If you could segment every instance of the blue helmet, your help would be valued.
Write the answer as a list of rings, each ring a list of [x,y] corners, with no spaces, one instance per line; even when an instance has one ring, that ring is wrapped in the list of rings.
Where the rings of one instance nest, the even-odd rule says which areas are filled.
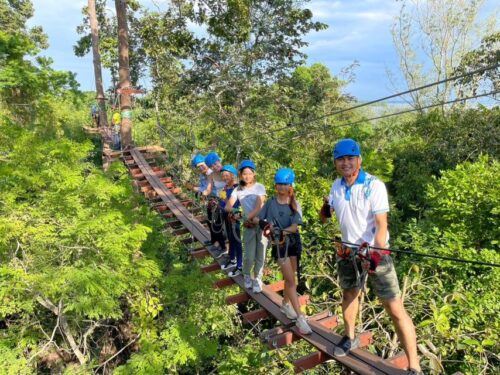
[[[222,172],[226,171],[231,173],[235,176],[239,175],[238,174],[238,171],[236,169],[233,165],[227,164],[229,165],[224,165],[221,171]]]
[[[205,158],[202,154],[198,154],[194,156],[191,161],[191,164],[193,168],[197,166],[199,165],[197,164],[203,163],[205,162]]]
[[[215,152],[209,152],[205,158],[205,163],[206,163],[208,167],[212,167],[217,161],[221,161],[221,159],[217,153]]]
[[[288,184],[290,185],[294,183],[295,179],[295,174],[292,169],[288,168],[280,168],[280,170],[279,168],[275,174],[274,179],[274,180],[276,184]]]
[[[358,143],[352,139],[343,139],[338,141],[333,150],[334,160],[345,156],[360,156],[361,152],[360,147]]]
[[[248,159],[244,160],[243,160],[238,167],[239,172],[245,168],[250,168],[255,171],[256,167],[255,163],[251,160]]]

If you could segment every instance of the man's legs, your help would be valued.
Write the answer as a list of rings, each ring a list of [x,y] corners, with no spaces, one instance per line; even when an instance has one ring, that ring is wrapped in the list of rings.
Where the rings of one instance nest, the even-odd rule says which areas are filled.
[[[400,298],[398,297],[388,300],[381,299],[383,306],[391,318],[394,324],[396,332],[403,348],[407,356],[410,368],[417,370],[421,370],[417,353],[416,334],[412,320],[407,313]]]
[[[356,288],[351,289],[344,289],[343,291],[342,308],[344,321],[345,331],[345,335],[349,337],[350,339],[354,339],[355,335],[356,318],[358,314],[359,302],[359,298],[360,290]]]

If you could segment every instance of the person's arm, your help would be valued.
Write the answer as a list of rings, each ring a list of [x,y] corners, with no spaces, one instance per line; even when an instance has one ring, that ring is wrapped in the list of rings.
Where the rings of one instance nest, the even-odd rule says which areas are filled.
[[[208,177],[208,183],[207,187],[202,193],[203,196],[207,196],[211,194],[213,185],[213,176],[211,175],[209,176]]]
[[[237,198],[236,194],[231,194],[230,198],[228,199],[225,207],[225,211],[227,212],[231,212],[235,203],[236,203]]]
[[[387,216],[387,212],[382,212],[384,213],[375,214],[375,225],[376,229],[375,233],[374,244],[375,247],[386,248],[388,244],[387,245],[388,223]]]
[[[296,233],[298,230],[298,224],[294,223],[288,227],[283,229],[284,234]]]
[[[264,195],[259,195],[256,201],[255,208],[247,215],[247,219],[255,224],[258,224],[259,220],[257,216],[260,211],[264,205],[266,196]]]

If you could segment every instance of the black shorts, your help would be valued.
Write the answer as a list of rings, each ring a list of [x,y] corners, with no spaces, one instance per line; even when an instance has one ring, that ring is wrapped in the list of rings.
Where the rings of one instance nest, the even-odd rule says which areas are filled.
[[[288,248],[286,245],[286,239],[284,244],[279,247],[279,257],[278,256],[277,246],[272,245],[272,257],[276,260],[280,258],[290,257],[292,256],[299,257],[302,250],[302,247],[300,235],[296,233],[287,235],[288,239]]]

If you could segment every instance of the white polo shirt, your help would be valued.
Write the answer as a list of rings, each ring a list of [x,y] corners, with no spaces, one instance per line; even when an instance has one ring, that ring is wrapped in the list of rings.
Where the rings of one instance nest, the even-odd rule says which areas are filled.
[[[343,177],[335,180],[330,191],[329,198],[329,204],[334,210],[342,232],[342,240],[347,242],[360,244],[365,241],[374,246],[375,230],[375,214],[389,212],[388,194],[384,183],[377,178],[361,170],[354,184],[348,187]],[[387,238],[387,243],[389,239],[389,232]]]

